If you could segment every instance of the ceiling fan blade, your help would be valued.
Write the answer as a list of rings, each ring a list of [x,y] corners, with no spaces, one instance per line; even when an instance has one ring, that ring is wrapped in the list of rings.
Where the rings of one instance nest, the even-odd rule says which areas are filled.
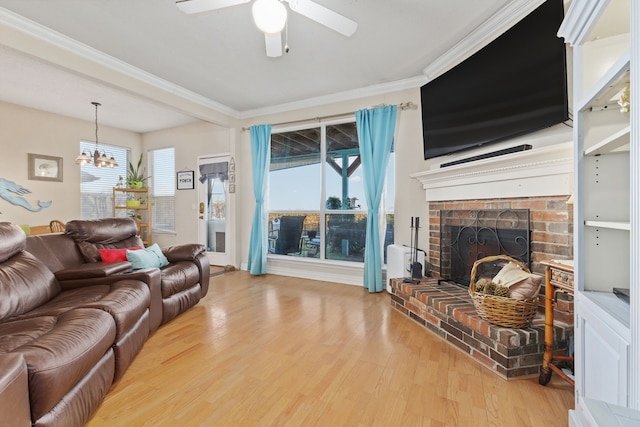
[[[279,32],[277,33],[265,33],[265,37],[266,53],[268,57],[278,57],[282,56],[282,44],[281,33]]]
[[[358,25],[356,22],[337,13],[311,0],[287,0],[292,10],[300,14],[340,33],[347,37],[349,37],[355,33]]]
[[[224,8],[250,2],[252,0],[176,0],[176,5],[183,13],[191,14]]]

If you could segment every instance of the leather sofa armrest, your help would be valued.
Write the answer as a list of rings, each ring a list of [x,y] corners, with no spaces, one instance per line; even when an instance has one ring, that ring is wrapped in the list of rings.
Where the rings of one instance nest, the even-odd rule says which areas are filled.
[[[96,262],[83,264],[77,267],[60,270],[54,273],[56,277],[59,281],[104,277],[119,273],[125,272],[131,269],[131,263],[127,261],[121,261],[123,262],[110,263]]]
[[[210,275],[210,263],[206,253],[202,253],[197,255],[194,261],[198,268],[200,273],[201,298],[204,298],[208,292]]]
[[[206,250],[205,246],[201,244],[182,244],[167,247],[162,249],[162,251],[170,263],[182,261],[191,261],[198,267],[200,278],[199,282],[201,287],[201,299],[208,293],[210,270],[210,265],[209,260],[205,252]]]
[[[31,426],[28,385],[28,373],[27,366],[22,354],[16,353],[0,354],[0,418],[2,426],[13,427],[18,427]]]
[[[165,255],[170,263],[181,261],[194,261],[198,255],[202,254],[206,251],[204,245],[200,244],[183,244],[166,247],[161,249],[164,255]]]
[[[113,274],[105,277],[87,278],[81,278],[73,280],[59,281],[61,286],[64,290],[95,285],[108,285],[121,280],[138,280],[144,282],[149,288],[151,297],[150,310],[150,334],[154,333],[161,324],[163,307],[162,302],[161,279],[161,273],[160,269],[155,268],[136,270],[130,270],[126,272]]]

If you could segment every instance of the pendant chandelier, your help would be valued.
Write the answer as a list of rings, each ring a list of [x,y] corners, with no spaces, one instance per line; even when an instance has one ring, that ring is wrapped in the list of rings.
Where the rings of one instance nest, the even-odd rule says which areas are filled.
[[[97,102],[90,103],[95,106],[95,150],[92,156],[87,155],[85,151],[83,150],[81,155],[76,158],[75,164],[82,166],[85,165],[92,164],[96,167],[109,167],[113,168],[118,166],[118,164],[112,155],[109,159],[104,150],[100,154],[98,135],[98,107],[102,105]]]

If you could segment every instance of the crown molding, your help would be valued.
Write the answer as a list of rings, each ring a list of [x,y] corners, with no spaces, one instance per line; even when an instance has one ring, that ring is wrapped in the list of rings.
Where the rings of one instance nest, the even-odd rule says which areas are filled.
[[[0,7],[0,25],[11,28],[32,38],[98,65],[163,93],[177,98],[182,102],[171,102],[167,105],[203,120],[212,121],[200,111],[194,114],[194,108],[188,108],[189,104],[211,111],[239,120],[251,119],[272,114],[283,113],[386,94],[411,89],[419,88],[434,78],[452,68],[501,34],[541,4],[545,0],[517,0],[511,2],[488,21],[476,29],[463,40],[437,59],[423,70],[423,75],[307,99],[293,102],[244,111],[238,111],[145,71],[19,15],[7,9]],[[106,83],[128,90],[120,85],[102,79]],[[149,98],[147,93],[137,93],[138,95]],[[66,68],[64,62],[55,64]],[[97,76],[84,74],[95,80]],[[166,98],[159,102],[167,104]],[[51,58],[41,58],[52,62]],[[12,48],[11,44],[3,41],[8,46]]]
[[[466,37],[430,64],[430,65],[423,69],[423,74],[427,77],[429,81],[434,79],[460,63],[481,49],[510,28],[542,4],[546,0],[516,0],[509,3]]]
[[[581,2],[575,1],[572,2],[558,31],[559,37],[563,37],[568,44],[573,45],[582,44],[590,31],[604,11],[608,3],[607,1],[591,0]]]
[[[418,76],[416,77],[394,81],[336,93],[307,99],[299,101],[250,110],[246,110],[240,113],[242,119],[251,119],[272,114],[282,113],[327,105],[335,103],[356,100],[368,97],[382,95],[399,91],[418,88],[428,82],[424,76]]]
[[[0,25],[13,29],[30,37],[89,61],[93,63],[164,92],[201,107],[238,119],[240,115],[238,111],[154,75],[80,42],[4,8],[0,7]],[[87,77],[96,80],[96,76],[91,75]],[[58,63],[56,65],[66,68],[64,64]],[[70,70],[77,73],[79,70]],[[12,46],[3,40],[8,46]],[[104,83],[113,84],[107,81]]]
[[[419,87],[426,83],[426,78],[422,76],[380,84],[303,100],[299,101],[245,111],[240,112],[154,75],[62,34],[4,8],[0,7],[0,25],[8,27],[33,38],[99,65],[142,83],[196,105],[209,109],[236,119],[248,119],[273,114],[287,112],[373,96]],[[59,63],[55,64],[64,67],[64,64]],[[89,76],[95,80],[96,76]]]

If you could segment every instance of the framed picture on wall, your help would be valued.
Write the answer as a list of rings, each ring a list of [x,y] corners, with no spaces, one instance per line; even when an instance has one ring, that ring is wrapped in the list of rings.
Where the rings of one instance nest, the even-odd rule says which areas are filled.
[[[38,180],[59,182],[63,181],[63,157],[58,157],[28,153],[28,180]]]
[[[177,174],[177,190],[183,190],[194,189],[194,171],[178,171]]]

